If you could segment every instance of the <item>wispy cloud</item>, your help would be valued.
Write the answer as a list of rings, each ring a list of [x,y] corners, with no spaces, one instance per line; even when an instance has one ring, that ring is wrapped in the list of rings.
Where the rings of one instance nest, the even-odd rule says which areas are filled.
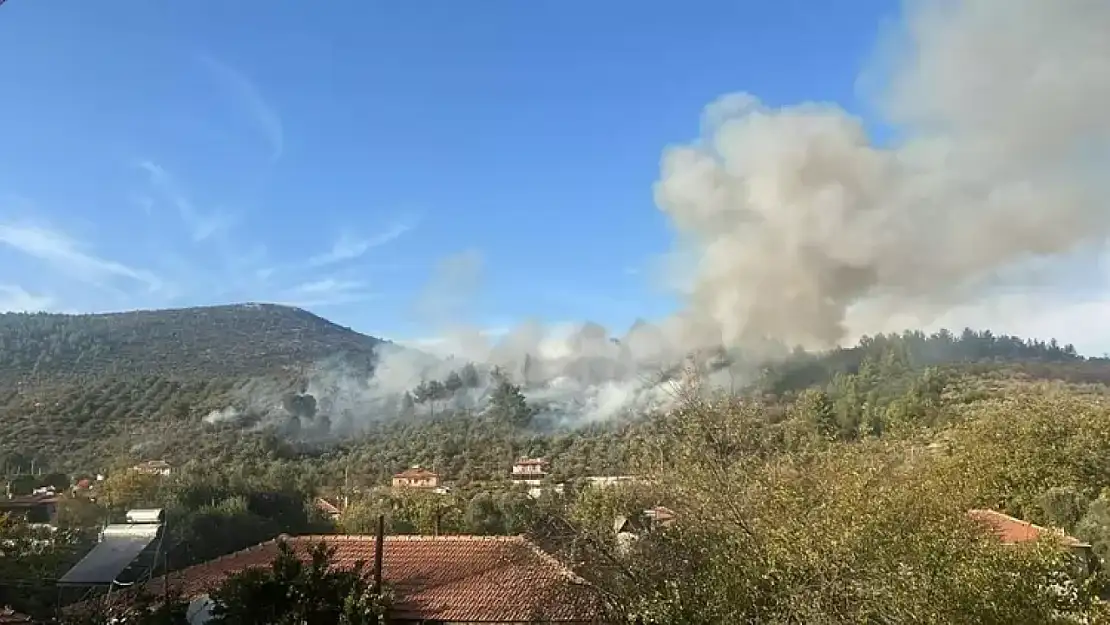
[[[401,237],[413,229],[414,225],[412,222],[399,222],[386,230],[372,237],[360,238],[345,234],[339,237],[328,252],[310,258],[308,264],[313,267],[320,267],[359,258],[372,249],[385,245]]]
[[[63,232],[29,224],[0,224],[0,243],[41,261],[49,263],[70,276],[98,286],[106,286],[109,280],[121,278],[146,285],[150,291],[156,291],[165,287],[162,280],[149,271],[132,267],[126,264],[98,256],[83,250],[79,244]]]
[[[270,149],[272,159],[277,160],[284,152],[284,134],[282,121],[276,109],[269,104],[251,79],[238,70],[208,54],[199,54],[198,58],[229,90],[257,126],[267,142]]]
[[[347,280],[340,280],[332,278],[327,278],[319,280],[300,284],[293,291],[304,294],[331,294],[341,292],[348,292],[365,287],[364,282]]]
[[[156,192],[164,197],[165,201],[172,205],[188,228],[194,242],[201,242],[230,227],[235,222],[231,215],[220,212],[205,213],[197,209],[166,169],[151,160],[141,160],[136,165],[147,174],[151,185]],[[143,196],[135,199],[146,212],[150,213],[154,204],[153,199]]]
[[[302,283],[290,289],[280,303],[306,308],[320,308],[360,302],[376,298],[378,294],[369,290],[364,282],[359,281],[338,279],[330,277]]]
[[[50,296],[33,294],[18,285],[6,285],[0,284],[0,312],[34,312],[51,310],[56,301]]]

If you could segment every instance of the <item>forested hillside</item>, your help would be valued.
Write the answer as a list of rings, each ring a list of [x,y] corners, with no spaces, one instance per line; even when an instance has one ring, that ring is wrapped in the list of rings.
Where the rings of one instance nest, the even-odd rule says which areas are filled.
[[[839,622],[1055,622],[1053,614],[1095,614],[1090,597],[1110,591],[1107,575],[1096,576],[1064,605],[1038,590],[1064,566],[1057,552],[1000,550],[964,515],[970,508],[994,508],[1078,535],[1102,558],[1110,554],[1110,473],[1109,360],[1081,357],[1069,346],[972,331],[869,336],[855,346],[820,354],[798,353],[772,364],[731,396],[676,382],[679,404],[672,410],[557,428],[536,419],[522,388],[501,376],[481,409],[456,409],[429,393],[416,393],[401,418],[364,420],[362,429],[340,438],[298,439],[279,427],[233,419],[207,420],[245,380],[268,376],[296,389],[294,369],[332,355],[329,344],[368,357],[375,342],[289,308],[230,308],[174,326],[148,322],[114,344],[101,317],[88,327],[73,317],[7,316],[5,362],[41,362],[9,380],[0,395],[0,461],[17,484],[38,483],[26,472],[108,473],[95,501],[67,497],[63,526],[85,529],[128,507],[157,506],[171,510],[175,567],[211,558],[283,533],[372,532],[381,513],[391,533],[529,534],[615,598],[620,609],[658,623],[773,622],[819,622],[817,615],[840,613]],[[101,372],[62,357],[41,360],[41,349],[48,326],[105,337],[108,353],[129,353],[131,361]],[[613,520],[658,505],[669,507],[680,521],[670,531],[647,534],[628,555],[613,559]],[[512,461],[523,456],[548,458],[551,482],[566,483],[565,494],[533,498],[508,480]],[[452,488],[447,494],[388,488],[390,474],[414,464],[434,468]],[[47,580],[31,602],[25,587],[0,581],[0,598],[30,610],[48,610],[54,589]],[[650,479],[628,489],[585,489],[586,476],[636,474]],[[163,458],[175,465],[170,479],[125,470],[137,460]],[[318,495],[349,504],[334,522],[320,517],[310,504]],[[255,355],[279,352],[277,367],[250,367]],[[72,544],[41,565],[56,567],[75,558]],[[139,336],[155,337],[147,360]],[[173,351],[172,340],[204,347]]]
[[[262,378],[278,390],[296,391],[303,371],[321,361],[341,362],[369,376],[380,339],[362,335],[300,309],[268,303],[85,315],[0,313],[0,446],[3,465],[22,469],[32,464],[91,470],[124,452],[140,454],[146,446],[165,447],[188,442],[199,431],[202,416],[230,405],[232,391]]]
[[[417,398],[401,420],[377,420],[366,414],[356,435],[314,443],[299,442],[290,433],[239,421],[207,423],[204,417],[226,408],[237,389],[265,377],[277,391],[298,391],[297,370],[321,360],[341,356],[370,370],[377,339],[361,335],[300,310],[273,305],[244,305],[105,315],[0,315],[0,420],[0,465],[17,472],[30,466],[91,472],[128,459],[163,458],[179,464],[198,458],[232,463],[257,458],[310,466],[322,482],[332,481],[352,462],[363,480],[382,481],[394,470],[416,463],[439,467],[453,479],[465,482],[502,475],[516,455],[545,455],[555,459],[557,476],[621,472],[650,422],[646,415],[557,432],[530,424],[517,387],[507,386],[500,418],[487,410],[448,410]],[[1052,379],[1079,384],[1110,382],[1110,360],[1082,358],[1071,346],[967,330],[959,334],[914,332],[865,338],[856,346],[821,354],[798,353],[770,366],[747,390],[767,399],[770,413],[799,400],[830,435],[846,441],[879,434],[910,419],[933,423],[942,422],[941,397],[975,377],[979,389],[987,380]]]
[[[368,363],[379,340],[352,331],[300,309],[270,304],[245,304],[165,310],[80,315],[12,313],[0,314],[0,384],[34,381],[48,383],[70,378],[93,379],[114,376],[149,375],[206,381],[218,377],[268,374],[309,364],[324,358],[344,356]]]

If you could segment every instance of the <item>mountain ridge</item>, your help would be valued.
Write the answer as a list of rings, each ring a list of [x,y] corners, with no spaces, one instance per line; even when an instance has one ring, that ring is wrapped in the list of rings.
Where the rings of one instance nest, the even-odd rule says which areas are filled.
[[[341,357],[356,365],[372,368],[376,348],[389,341],[354,331],[301,308],[277,304],[248,302],[237,304],[82,314],[44,313],[0,313],[0,383],[6,381],[77,377],[98,377],[131,373],[156,374],[171,377],[200,377],[264,375],[307,366],[324,359]]]

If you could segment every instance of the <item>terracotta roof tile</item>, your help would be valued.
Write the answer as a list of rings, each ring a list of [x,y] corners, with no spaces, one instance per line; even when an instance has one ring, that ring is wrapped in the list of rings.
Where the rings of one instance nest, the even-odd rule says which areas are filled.
[[[1003,542],[1007,544],[1015,544],[1034,541],[1046,535],[1054,533],[1061,539],[1064,545],[1074,547],[1087,545],[1078,539],[1053,529],[1045,528],[994,510],[971,510],[968,514],[972,518],[991,527]]]
[[[321,497],[315,498],[314,504],[317,509],[326,514],[337,515],[341,513],[341,511],[336,505]]]
[[[394,475],[395,478],[422,478],[439,477],[436,473],[427,469],[417,467],[413,467]]]
[[[448,621],[528,621],[539,618],[551,621],[588,622],[601,613],[601,596],[590,586],[532,543],[521,537],[427,536],[388,536],[383,551],[383,580],[395,595],[394,616],[400,618],[434,619]],[[196,598],[220,583],[228,575],[248,568],[268,566],[279,550],[275,540],[170,574],[170,586],[189,598]],[[375,537],[371,536],[323,535],[285,538],[297,553],[307,555],[309,548],[322,541],[335,548],[337,566],[348,567],[362,559],[370,569],[374,558]],[[159,577],[148,582],[150,592],[161,592],[164,581]]]

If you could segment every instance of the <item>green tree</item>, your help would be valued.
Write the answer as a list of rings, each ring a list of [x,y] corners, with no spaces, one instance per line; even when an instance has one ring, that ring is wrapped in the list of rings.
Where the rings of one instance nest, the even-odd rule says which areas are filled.
[[[835,407],[829,395],[824,390],[808,389],[799,397],[798,403],[805,419],[811,423],[819,436],[831,440],[837,437],[839,430],[839,426]]]
[[[975,495],[951,473],[919,457],[908,467],[908,444],[884,440],[838,443],[796,454],[782,445],[779,424],[767,417],[767,406],[747,399],[688,399],[685,406],[666,417],[649,453],[666,450],[669,463],[661,470],[646,462],[643,471],[660,502],[668,502],[678,516],[674,525],[637,541],[628,555],[614,550],[612,541],[602,539],[603,523],[597,521],[595,537],[579,528],[571,558],[584,563],[578,571],[614,596],[625,618],[650,623],[954,623],[1062,623],[1091,614],[1094,599],[1084,585],[1065,598],[1051,589],[1071,569],[1068,553],[1049,542],[1022,549],[1008,548],[966,516]]]
[[[189,625],[188,614],[189,602],[176,595],[164,596],[166,595],[154,596],[148,592],[139,591],[131,602],[124,606],[118,605],[110,607],[101,602],[95,602],[95,607],[75,613],[66,614],[61,621],[62,625],[102,625],[106,623],[126,623],[130,625]]]
[[[94,502],[84,497],[70,497],[59,501],[57,511],[57,520],[59,527],[70,529],[84,529],[97,528],[103,525],[107,513],[106,509]]]
[[[464,387],[464,381],[458,372],[452,371],[444,381],[444,386],[446,394],[449,395],[453,394]]]
[[[1077,522],[1075,532],[1079,538],[1087,541],[1091,544],[1094,551],[1103,561],[1110,562],[1110,494],[1104,494],[1091,503],[1083,517]]]
[[[493,420],[520,428],[528,427],[531,423],[535,412],[528,404],[519,386],[515,385],[504,372],[498,371],[494,375],[495,385],[490,397],[487,413]]]
[[[414,414],[415,410],[415,401],[412,393],[406,392],[401,396],[400,407],[400,414],[403,416],[410,416]]]
[[[53,487],[56,492],[60,492],[64,491],[70,487],[70,480],[68,474],[55,472],[44,475],[39,480],[39,485]]]
[[[34,490],[38,483],[37,477],[29,475],[20,475],[13,478],[9,481],[8,488],[11,495],[16,496],[23,496],[30,495]]]
[[[504,533],[505,521],[502,514],[493,497],[487,492],[482,492],[474,496],[468,503],[466,513],[466,523],[470,532],[479,535],[491,535]]]
[[[104,496],[109,506],[127,508],[154,506],[159,503],[163,476],[147,473],[132,469],[125,469],[111,474],[103,483]]]
[[[480,376],[477,369],[473,363],[468,363],[460,369],[459,374],[465,388],[475,388],[479,387],[481,383]]]
[[[1036,499],[1036,504],[1040,508],[1041,516],[1045,523],[1069,532],[1075,530],[1076,525],[1087,510],[1089,502],[1085,496],[1072,487],[1053,487],[1040,494]]]
[[[312,547],[306,561],[301,560],[287,543],[281,542],[278,553],[268,569],[250,569],[230,576],[212,594],[212,624],[245,625],[371,625],[385,622],[391,598],[388,592],[375,592],[368,582],[365,563],[357,562],[350,569],[333,567],[335,549],[322,542]]]

